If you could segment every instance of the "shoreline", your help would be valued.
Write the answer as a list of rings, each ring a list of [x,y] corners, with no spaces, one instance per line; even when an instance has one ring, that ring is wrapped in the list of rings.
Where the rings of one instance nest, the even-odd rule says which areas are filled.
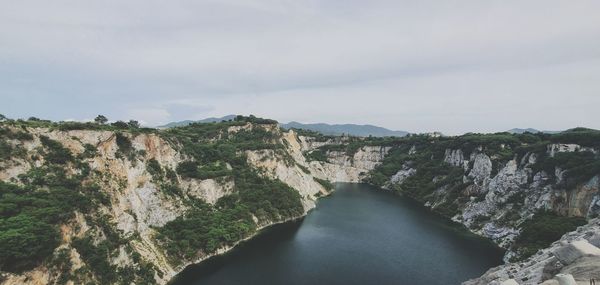
[[[237,241],[231,245],[220,248],[214,253],[200,258],[181,266],[174,268],[175,274],[169,277],[167,282],[163,284],[169,285],[173,283],[178,275],[182,273],[186,269],[191,266],[198,265],[212,258],[225,255],[235,248],[239,245],[256,237],[264,233],[268,229],[275,226],[292,222],[295,222],[304,219],[316,206],[316,202],[315,206],[302,215],[284,220],[272,223],[267,224],[257,227],[256,231],[249,236]],[[330,195],[335,191],[331,191],[325,196],[318,197],[316,201]]]
[[[448,228],[457,233],[466,236],[479,239],[488,243],[505,254],[507,250],[496,243],[491,239],[476,233],[467,228],[464,224],[457,222],[446,216],[422,204],[419,200],[387,188],[364,182],[334,182],[334,185],[340,183],[362,184],[389,192],[400,197],[406,198],[415,204],[414,205],[426,211],[430,214],[441,218],[448,222]],[[239,245],[260,235],[270,228],[279,225],[298,221],[304,219],[312,210],[316,208],[317,204],[315,202],[315,206],[302,215],[273,223],[271,223],[258,227],[254,233],[247,237],[238,241],[231,245],[219,249],[214,253],[198,259],[176,268],[174,269],[177,273],[170,277],[166,283],[166,285],[173,284],[177,276],[187,269],[188,267],[202,264],[212,258],[226,255],[227,254]],[[335,192],[335,188],[324,195],[317,197],[316,202],[331,195]]]

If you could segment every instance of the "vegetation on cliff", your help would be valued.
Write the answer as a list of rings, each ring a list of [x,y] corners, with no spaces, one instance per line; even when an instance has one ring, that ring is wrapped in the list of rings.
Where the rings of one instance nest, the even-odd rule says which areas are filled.
[[[569,191],[586,183],[593,177],[600,174],[600,155],[597,148],[600,131],[579,128],[556,134],[531,133],[517,134],[500,133],[494,134],[467,134],[456,137],[431,137],[423,135],[416,135],[385,142],[393,147],[381,164],[374,169],[367,180],[373,184],[394,189],[423,203],[434,205],[433,210],[449,218],[462,213],[469,201],[484,201],[486,193],[480,193],[477,187],[472,186],[474,178],[469,177],[462,165],[454,166],[445,161],[448,150],[460,150],[469,170],[474,166],[470,155],[481,153],[490,158],[492,165],[490,179],[511,160],[516,160],[518,165],[527,154],[531,159],[529,179],[541,171],[556,187]],[[565,212],[541,213],[521,224],[514,224],[523,219],[516,210],[523,206],[524,196],[517,193],[504,202],[511,210],[498,221],[498,226],[512,225],[522,230],[514,250],[522,256],[527,256],[544,247],[581,223],[582,218],[560,216]],[[577,144],[575,151],[561,152],[550,154],[550,146],[563,143]],[[415,169],[414,173],[405,178],[399,183],[390,183],[390,178],[404,169]],[[485,216],[478,216],[471,227],[480,227],[491,217]],[[532,232],[540,230],[545,238],[533,237]],[[565,203],[558,199],[556,203]]]
[[[522,228],[521,233],[515,242],[513,249],[518,252],[517,259],[522,260],[534,254],[539,250],[548,247],[551,243],[560,239],[563,234],[574,230],[579,226],[586,224],[585,218],[581,217],[567,217],[558,215],[555,213],[547,211],[542,211],[537,213],[530,219],[525,221],[521,226]]]
[[[95,123],[63,122],[59,123],[33,118],[26,120],[3,120],[0,124],[0,171],[6,168],[27,164],[29,169],[16,180],[0,182],[0,271],[21,273],[41,265],[52,270],[52,281],[62,285],[69,280],[79,283],[95,282],[105,284],[150,284],[156,282],[155,275],[162,276],[162,272],[132,248],[132,242],[140,238],[135,235],[126,235],[117,229],[114,219],[106,211],[115,203],[104,187],[112,184],[118,192],[128,183],[120,178],[95,170],[92,165],[100,154],[94,145],[81,143],[84,149],[82,153],[75,154],[59,141],[50,138],[49,133],[77,130],[96,131],[108,131],[115,141],[115,159],[134,166],[141,163],[161,192],[186,203],[187,213],[157,229],[155,239],[163,244],[174,266],[213,252],[218,248],[232,244],[254,233],[259,226],[300,216],[304,211],[299,193],[280,181],[269,179],[246,163],[245,151],[269,149],[285,156],[275,121],[260,118],[239,116],[232,121],[219,123],[193,124],[186,127],[162,130],[140,128],[136,121],[108,123],[106,118],[99,116]],[[164,167],[154,158],[147,159],[145,151],[137,150],[132,140],[141,133],[154,133],[169,141],[175,150],[181,153],[185,159],[174,169]],[[221,198],[214,206],[187,195],[180,186],[180,179],[226,179],[232,178],[235,186],[233,193]],[[64,227],[80,227],[75,218],[78,212],[89,228],[81,235],[69,237],[70,241],[65,242]],[[73,273],[70,254],[71,250],[76,250],[84,264]],[[115,264],[123,249],[132,260],[124,264]],[[26,143],[40,145],[32,149],[25,147]]]

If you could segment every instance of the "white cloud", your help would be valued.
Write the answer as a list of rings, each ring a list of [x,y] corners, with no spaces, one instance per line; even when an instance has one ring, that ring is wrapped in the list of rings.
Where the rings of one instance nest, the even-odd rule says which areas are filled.
[[[508,1],[339,1],[312,0],[302,1],[249,0],[203,1],[57,1],[23,0],[6,2],[0,13],[0,95],[15,114],[25,117],[36,111],[48,116],[89,117],[101,112],[119,119],[123,114],[152,123],[166,120],[197,119],[208,115],[253,112],[287,120],[376,123],[397,129],[458,131],[498,129],[510,125],[562,128],[566,123],[600,128],[597,121],[592,118],[594,97],[600,89],[600,76],[596,67],[600,56],[600,1],[585,0],[573,2],[556,0]],[[552,103],[565,97],[576,106]],[[134,113],[126,109],[154,110]],[[546,109],[531,116],[541,106]],[[75,114],[64,113],[62,106]],[[507,118],[500,124],[498,116]],[[48,109],[48,103],[57,105]]]

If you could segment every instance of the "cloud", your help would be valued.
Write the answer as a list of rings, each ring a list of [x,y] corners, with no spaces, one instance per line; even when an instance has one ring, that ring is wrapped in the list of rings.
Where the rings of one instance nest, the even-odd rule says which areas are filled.
[[[594,96],[600,89],[600,75],[595,68],[600,58],[600,1],[568,2],[556,0],[513,1],[368,1],[276,1],[272,0],[178,1],[67,1],[22,0],[5,4],[0,12],[0,95],[10,112],[17,116],[41,115],[56,119],[92,117],[99,112],[120,119],[138,115],[149,123],[169,120],[194,119],[212,115],[252,112],[285,120],[376,123],[399,129],[456,131],[501,130],[510,124],[522,126],[537,124],[553,129],[569,124],[600,128],[592,117]],[[572,109],[558,103],[566,96],[578,104]]]

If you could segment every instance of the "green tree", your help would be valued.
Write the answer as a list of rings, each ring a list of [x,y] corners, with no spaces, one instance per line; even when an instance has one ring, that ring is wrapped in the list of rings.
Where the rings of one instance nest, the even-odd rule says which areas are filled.
[[[140,123],[138,121],[134,120],[131,120],[127,123],[130,128],[138,128],[140,127]]]
[[[129,128],[129,126],[126,122],[120,121],[118,121],[111,124],[111,125],[117,128],[121,129],[125,129]]]
[[[107,116],[106,118],[104,115],[99,115],[93,120],[97,123],[100,124],[104,124],[108,122]]]

